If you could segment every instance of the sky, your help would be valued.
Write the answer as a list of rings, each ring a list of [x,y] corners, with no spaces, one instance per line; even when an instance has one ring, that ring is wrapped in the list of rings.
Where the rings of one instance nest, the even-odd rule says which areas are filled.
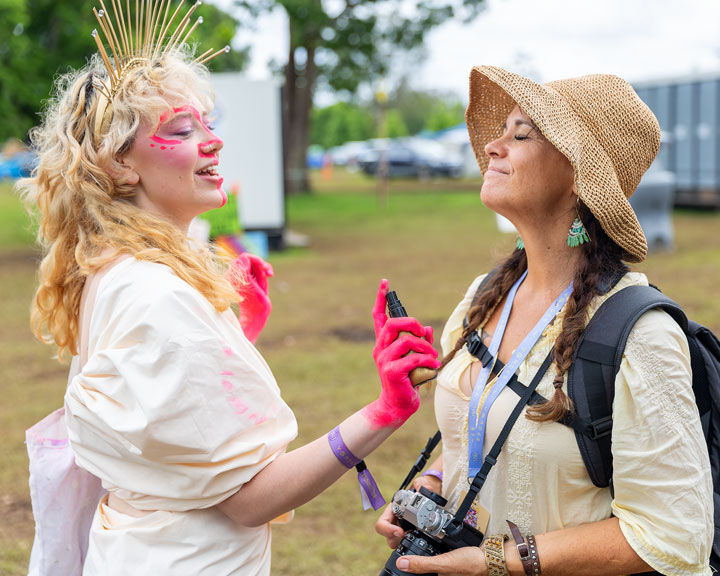
[[[593,73],[614,73],[632,82],[685,77],[699,74],[720,76],[720,0],[487,0],[487,9],[472,23],[449,22],[429,34],[424,57],[408,59],[399,58],[394,71],[395,76],[406,74],[416,88],[451,92],[466,101],[468,76],[472,66],[483,64],[497,65],[540,81],[545,81]],[[271,59],[284,62],[288,45],[286,17],[280,9],[258,21],[255,33],[243,32],[242,42],[252,45],[252,63],[247,72],[251,78],[262,79],[271,76],[266,63]]]

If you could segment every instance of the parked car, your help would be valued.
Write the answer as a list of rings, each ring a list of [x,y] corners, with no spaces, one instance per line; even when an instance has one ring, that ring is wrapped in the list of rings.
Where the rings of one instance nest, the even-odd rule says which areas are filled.
[[[345,166],[350,170],[357,169],[359,158],[371,149],[372,145],[364,141],[351,141],[328,150],[334,165],[339,166]]]
[[[431,140],[420,138],[406,138],[402,139],[381,141],[378,146],[359,157],[358,164],[364,172],[370,175],[377,175],[380,167],[385,162],[387,167],[387,177],[392,178],[417,178],[446,177],[459,178],[462,172],[462,158],[446,149],[440,144]]]

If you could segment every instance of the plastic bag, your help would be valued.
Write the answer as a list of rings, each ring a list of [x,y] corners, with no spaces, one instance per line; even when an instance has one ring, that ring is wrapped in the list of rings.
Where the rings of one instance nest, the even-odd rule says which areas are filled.
[[[33,514],[35,519],[35,537],[31,554],[28,576],[47,576],[52,575],[75,576],[81,575],[87,551],[90,527],[98,502],[104,493],[100,479],[77,466],[68,439],[63,407],[49,415],[26,431],[26,440],[30,464],[30,476],[29,480]]]

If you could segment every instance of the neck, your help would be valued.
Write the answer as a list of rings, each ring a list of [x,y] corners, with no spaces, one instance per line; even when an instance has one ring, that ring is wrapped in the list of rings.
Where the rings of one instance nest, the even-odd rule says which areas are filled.
[[[524,240],[528,266],[528,275],[523,283],[528,291],[539,296],[543,295],[555,298],[573,280],[582,258],[582,250],[578,248],[572,248],[567,245],[565,238],[555,240],[545,237],[531,238]]]

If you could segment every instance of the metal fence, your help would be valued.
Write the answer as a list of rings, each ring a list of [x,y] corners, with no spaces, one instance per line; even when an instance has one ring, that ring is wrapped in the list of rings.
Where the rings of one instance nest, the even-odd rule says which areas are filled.
[[[663,134],[663,139],[659,159],[664,168],[674,173],[676,180],[674,204],[720,208],[720,76],[637,83],[634,86],[638,94],[656,115]]]

